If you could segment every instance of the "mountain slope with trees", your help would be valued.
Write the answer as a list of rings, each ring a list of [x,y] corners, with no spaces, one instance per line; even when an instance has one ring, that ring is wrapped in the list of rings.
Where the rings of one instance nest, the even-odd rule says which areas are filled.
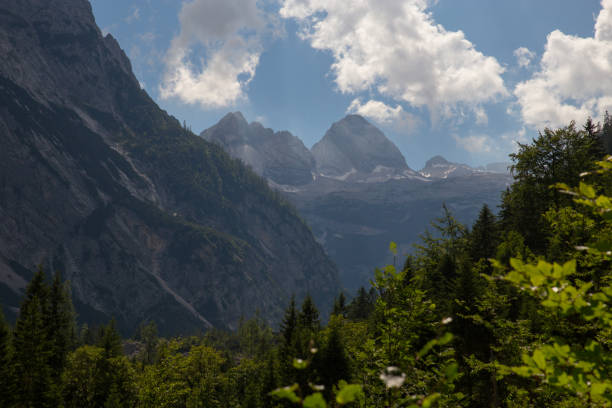
[[[290,204],[269,188],[265,181],[220,149],[191,133],[175,119],[159,108],[141,87],[131,71],[130,62],[111,35],[102,36],[86,0],[11,0],[0,3],[0,137],[0,270],[0,299],[12,321],[22,293],[39,263],[50,271],[60,270],[71,283],[74,302],[81,319],[93,323],[106,321],[113,315],[120,330],[125,330],[153,317],[164,334],[193,332],[211,327],[236,327],[242,315],[252,315],[257,308],[269,322],[279,317],[291,292],[301,299],[310,291],[318,305],[330,305],[338,286],[336,269]]]

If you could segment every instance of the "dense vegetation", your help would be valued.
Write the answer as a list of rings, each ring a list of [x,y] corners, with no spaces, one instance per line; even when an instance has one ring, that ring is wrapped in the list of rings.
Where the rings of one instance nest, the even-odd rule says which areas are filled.
[[[547,407],[608,406],[612,404],[612,311],[612,271],[612,155],[602,161],[612,137],[612,122],[607,114],[602,128],[589,121],[581,130],[573,124],[559,130],[547,130],[512,155],[515,183],[505,192],[499,217],[485,206],[471,229],[459,224],[446,208],[414,253],[401,260],[393,243],[390,248],[397,262],[375,272],[370,290],[362,288],[349,303],[343,293],[336,300],[330,320],[324,326],[310,296],[299,305],[291,301],[277,332],[257,317],[242,322],[236,332],[211,330],[198,336],[159,339],[153,322],[141,325],[131,339],[122,339],[113,322],[100,328],[77,327],[68,286],[57,273],[49,284],[41,269],[30,282],[14,328],[0,319],[0,406],[15,407],[321,407],[332,406],[387,407],[403,406],[476,407]]]

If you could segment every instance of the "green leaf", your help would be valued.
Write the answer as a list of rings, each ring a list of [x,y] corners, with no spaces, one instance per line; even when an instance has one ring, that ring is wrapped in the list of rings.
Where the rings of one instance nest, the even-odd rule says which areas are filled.
[[[445,367],[444,371],[448,381],[450,382],[454,381],[457,377],[458,373],[458,363],[454,362]]]
[[[533,360],[538,368],[544,371],[546,368],[546,359],[544,355],[541,350],[536,350],[533,354]]]
[[[442,395],[438,393],[434,393],[434,394],[428,396],[423,400],[422,405],[423,408],[430,408],[434,402],[435,403],[441,396]]]
[[[308,408],[324,408],[328,407],[321,393],[315,393],[306,397],[303,402],[303,407]]]
[[[288,400],[293,403],[298,403],[302,400],[295,394],[295,390],[299,389],[298,388],[298,384],[294,384],[293,386],[280,388],[272,391],[268,394],[271,396],[280,399],[284,399]]]
[[[579,185],[579,192],[584,196],[590,199],[596,198],[596,194],[594,189],[592,186],[582,182],[580,182]]]
[[[309,362],[301,359],[294,359],[293,362],[293,367],[299,370],[303,370],[303,369],[307,368]]]
[[[389,250],[395,255],[397,255],[397,245],[396,243],[392,241],[389,245]]]
[[[342,386],[336,397],[336,402],[342,405],[355,401],[362,392],[362,386],[355,384],[347,384],[349,385]]]

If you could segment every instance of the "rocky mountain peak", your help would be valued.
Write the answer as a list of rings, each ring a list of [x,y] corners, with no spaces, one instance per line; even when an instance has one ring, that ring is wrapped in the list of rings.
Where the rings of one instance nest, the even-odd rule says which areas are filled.
[[[217,124],[203,132],[201,136],[208,141],[217,143],[225,147],[242,145],[248,143],[249,135],[249,125],[241,112],[233,112],[225,115]]]
[[[438,165],[450,165],[451,163],[443,157],[439,155],[436,155],[427,161],[425,165],[425,168],[427,168]]]
[[[271,128],[265,128],[260,122],[253,122],[249,124],[240,112],[234,112],[226,115],[214,126],[202,132],[200,136],[209,141],[219,144],[232,156],[238,158],[251,167],[254,171],[279,185],[301,185],[311,182],[315,164],[311,153],[303,144],[301,140],[287,131],[274,132]]]
[[[382,178],[390,178],[407,172],[412,173],[399,149],[378,129],[360,115],[349,115],[339,121],[334,123],[319,142],[313,146],[312,152],[317,164],[317,170],[324,176],[341,179],[363,179],[374,173],[378,176],[386,175]]]

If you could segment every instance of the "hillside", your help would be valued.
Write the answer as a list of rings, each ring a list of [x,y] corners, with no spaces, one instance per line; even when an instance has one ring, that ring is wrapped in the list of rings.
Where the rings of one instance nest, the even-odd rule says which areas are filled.
[[[310,291],[318,304],[325,308],[337,291],[337,270],[290,205],[267,187],[265,181],[216,146],[181,128],[179,121],[160,109],[140,86],[132,72],[129,60],[111,35],[102,36],[86,0],[11,0],[0,3],[0,144],[0,259],[0,300],[11,315],[26,284],[39,263],[48,270],[58,270],[71,282],[72,293],[81,321],[100,322],[114,317],[126,332],[143,320],[155,319],[163,333],[191,332],[212,327],[234,327],[241,317],[259,311],[270,321],[276,320],[293,292],[299,299]]]

